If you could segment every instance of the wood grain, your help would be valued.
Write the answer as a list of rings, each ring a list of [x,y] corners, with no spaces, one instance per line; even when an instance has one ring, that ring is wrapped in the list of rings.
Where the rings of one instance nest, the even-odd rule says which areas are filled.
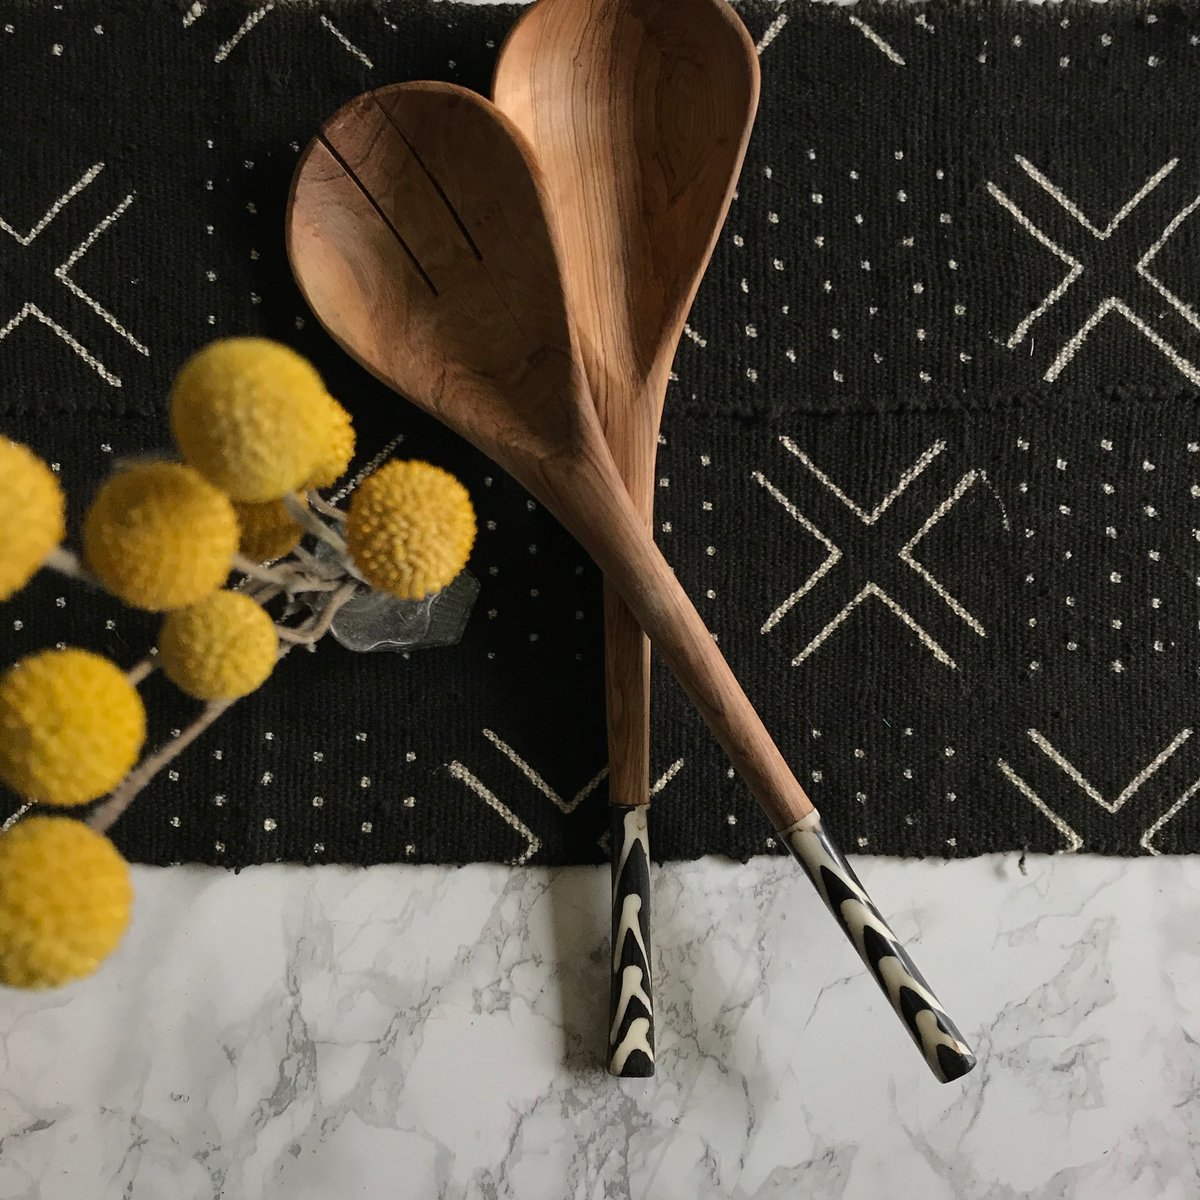
[[[533,147],[543,176],[580,352],[606,440],[634,506],[651,527],[658,434],[668,377],[682,328],[730,203],[757,107],[759,78],[757,54],[741,21],[724,0],[540,0],[523,14],[500,52],[492,89],[496,104],[517,125]],[[621,806],[648,804],[650,659],[647,638],[614,587],[606,584],[604,612],[611,803]]]
[[[344,107],[302,155],[289,204],[287,247],[298,283],[319,320],[344,348],[386,383],[465,436],[537,495],[596,559],[684,687],[758,801],[786,840],[943,1081],[970,1069],[975,1058],[848,867],[657,547],[626,491],[599,424],[569,316],[542,180],[519,131],[488,101],[450,85],[419,83],[384,89]],[[646,815],[635,807],[625,813],[635,819]]]
[[[380,379],[463,435],[517,478],[557,516],[604,570],[680,682],[775,826],[784,830],[814,810],[631,503],[601,430],[568,313],[543,181],[521,133],[486,100],[448,84],[416,83],[386,88],[352,102],[335,115],[301,157],[290,198],[287,237],[293,271],[314,313],[337,342]]]

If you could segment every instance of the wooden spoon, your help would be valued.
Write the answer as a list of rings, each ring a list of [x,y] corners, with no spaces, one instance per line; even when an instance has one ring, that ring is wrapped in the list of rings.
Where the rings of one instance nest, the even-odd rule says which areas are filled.
[[[540,0],[523,14],[501,49],[492,86],[495,103],[529,139],[543,173],[566,291],[584,366],[605,437],[631,499],[648,526],[653,516],[655,457],[668,377],[682,329],[730,203],[758,104],[759,58],[743,23],[724,0]],[[611,582],[604,589],[613,919],[609,1070],[624,1076],[653,1075],[653,999],[650,964],[649,806],[649,643]],[[639,1017],[648,1022],[643,1049],[630,1052],[631,1025]]]
[[[288,208],[287,241],[293,272],[313,312],[338,343],[375,375],[471,441],[540,498],[608,574],[881,985],[939,1079],[958,1078],[975,1064],[971,1053],[833,843],[634,508],[604,441],[575,343],[539,173],[519,132],[487,100],[446,83],[413,83],[384,88],[351,101],[332,118],[300,157]]]

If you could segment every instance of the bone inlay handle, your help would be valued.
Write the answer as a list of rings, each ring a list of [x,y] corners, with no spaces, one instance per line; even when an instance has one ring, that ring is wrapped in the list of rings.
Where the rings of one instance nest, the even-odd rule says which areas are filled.
[[[643,805],[627,809],[613,804],[610,808],[610,844],[612,859],[612,968],[609,1043],[609,1073],[620,1077],[648,1077],[654,1075],[654,1026],[650,953],[650,871],[647,821],[649,806]]]
[[[975,1067],[976,1057],[862,886],[848,862],[823,827],[816,811],[781,833],[792,852],[804,868],[816,890],[842,928],[908,1030],[935,1076],[943,1083],[958,1079]]]

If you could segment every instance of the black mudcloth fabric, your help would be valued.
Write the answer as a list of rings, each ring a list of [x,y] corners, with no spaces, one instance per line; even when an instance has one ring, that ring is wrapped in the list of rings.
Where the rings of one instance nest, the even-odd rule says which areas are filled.
[[[936,5],[745,9],[763,58],[763,105],[738,196],[678,354],[660,457],[656,535],[788,757],[850,851],[952,857],[1015,848],[1133,854],[1200,849],[1197,631],[1200,578],[1200,285],[1200,15],[1194,7]],[[433,76],[483,89],[515,9],[423,4],[256,5],[80,0],[61,6],[0,1],[0,429],[59,463],[77,521],[92,487],[115,458],[165,444],[165,389],[181,358],[208,338],[257,330],[310,353],[357,418],[363,463],[401,436],[396,452],[448,465],[470,488],[481,522],[472,568],[484,587],[462,646],[410,655],[292,654],[268,686],[233,711],[160,777],[114,830],[122,849],[143,862],[599,861],[605,765],[599,577],[552,518],[478,454],[378,386],[336,352],[308,315],[288,275],[280,230],[296,150],[347,97],[390,81]],[[742,857],[772,849],[771,831],[672,681],[658,675],[654,716],[654,853],[674,859],[714,851]],[[2,660],[61,641],[90,646],[131,665],[153,640],[155,623],[54,577],[43,577],[0,610]],[[192,708],[157,681],[145,688],[157,739],[186,724]]]

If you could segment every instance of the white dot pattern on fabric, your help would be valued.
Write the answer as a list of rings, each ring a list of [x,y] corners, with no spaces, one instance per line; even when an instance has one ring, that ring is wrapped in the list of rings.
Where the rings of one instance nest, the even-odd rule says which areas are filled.
[[[1186,14],[1169,41],[1128,13],[1018,15],[966,39],[960,17],[833,11],[752,28],[763,61],[764,109],[729,222],[672,364],[654,527],[684,585],[784,742],[804,712],[798,775],[831,796],[856,797],[844,841],[882,852],[974,852],[967,825],[940,825],[944,797],[973,813],[1004,796],[1053,841],[1071,839],[1000,767],[961,711],[982,694],[1007,721],[1017,701],[1086,778],[1148,761],[1186,725],[1160,681],[1191,676],[1200,547],[1196,429],[1179,415],[1200,359],[1191,271],[1196,167],[1182,148],[1162,153],[1143,116],[1079,171],[1069,136],[1056,163],[1038,158],[1040,111],[1068,90],[1081,106],[1108,62],[1186,108],[1177,61],[1200,41]],[[602,731],[599,579],[541,506],[441,433],[400,418],[412,453],[459,470],[478,509],[480,597],[462,648],[355,662],[332,646],[296,661],[158,781],[170,798],[147,816],[177,857],[265,855],[447,857],[447,826],[493,823],[469,852],[518,858],[539,840],[538,861],[579,854],[590,802],[569,815],[479,732],[489,727],[565,805],[602,765]],[[316,345],[316,323],[297,306],[280,247],[264,233],[310,127],[277,95],[238,125],[200,103],[207,86],[235,94],[268,47],[287,62],[296,42],[365,82],[410,64],[466,77],[467,57],[398,46],[403,21],[363,23],[329,4],[251,6],[235,16],[217,0],[170,12],[170,49],[197,99],[184,150],[195,162],[194,203],[184,215],[155,204],[153,171],[127,166],[115,101],[90,159],[0,187],[0,254],[37,255],[60,307],[0,312],[0,366],[34,361],[22,343],[36,338],[46,364],[65,362],[80,398],[156,396],[179,358],[171,332],[145,301],[159,260],[187,263],[174,308],[191,344],[225,332],[281,330],[301,349]],[[144,655],[150,625],[57,586],[18,597],[2,623],[13,658],[35,646],[91,642],[125,665]],[[656,752],[685,759],[697,796],[717,789],[719,835],[747,853],[768,843],[757,816],[681,699],[656,683]],[[121,50],[136,33],[64,10],[34,39],[35,12],[4,24],[6,65],[26,54],[51,79]],[[845,98],[806,94],[815,118],[796,130],[778,84],[834,45],[866,86],[880,128],[856,129],[826,118]],[[990,130],[985,157],[948,115],[933,144],[912,134],[948,62],[986,104],[1029,79],[1028,103],[972,115]],[[108,409],[95,409],[81,450],[68,439],[42,447],[74,494],[137,446]],[[1091,837],[1028,764],[1026,727],[1003,730],[1007,765],[1077,835]],[[1132,703],[1163,736],[1158,748],[1123,743],[1103,722]],[[1091,771],[1078,747],[1082,695],[1112,758]],[[387,443],[379,423],[364,422],[362,463]],[[151,705],[157,738],[187,721]],[[474,14],[479,45],[500,44],[488,14]],[[1178,789],[1130,835],[1133,843],[1180,798]],[[446,773],[457,761],[497,802]],[[329,357],[332,390],[359,379]],[[1117,305],[1087,289],[1111,281]],[[187,253],[162,252],[176,234]]]

